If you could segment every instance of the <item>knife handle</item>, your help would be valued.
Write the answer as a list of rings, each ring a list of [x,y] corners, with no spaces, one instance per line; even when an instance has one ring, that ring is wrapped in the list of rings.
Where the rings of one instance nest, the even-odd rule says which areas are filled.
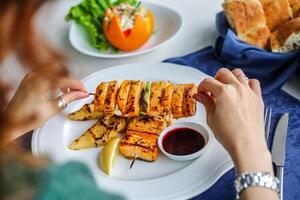
[[[278,166],[276,172],[276,176],[280,181],[280,189],[279,187],[280,195],[280,200],[283,200],[283,183],[284,171],[284,167],[280,166]]]

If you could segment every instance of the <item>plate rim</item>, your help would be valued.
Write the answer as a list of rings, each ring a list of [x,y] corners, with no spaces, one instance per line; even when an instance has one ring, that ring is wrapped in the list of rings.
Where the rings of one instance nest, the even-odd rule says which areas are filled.
[[[99,51],[100,52],[95,53],[83,51],[81,48],[77,48],[77,47],[73,42],[71,33],[77,24],[76,22],[72,22],[69,28],[68,37],[68,39],[70,43],[74,49],[82,54],[98,58],[109,58],[107,59],[116,58],[122,58],[136,56],[143,54],[148,53],[165,45],[166,45],[173,39],[182,31],[182,27],[184,26],[184,22],[182,14],[179,11],[165,5],[160,4],[156,2],[155,3],[147,1],[142,1],[142,3],[148,4],[160,7],[171,10],[173,12],[179,17],[179,21],[180,21],[179,27],[176,31],[171,37],[160,43],[150,48],[144,50],[131,52],[126,53],[122,54],[104,54]]]
[[[175,196],[177,197],[172,196],[166,197],[166,195],[160,197],[158,196],[135,196],[134,199],[138,199],[143,197],[145,199],[153,199],[151,198],[160,199],[165,199],[163,200],[169,199],[176,200],[187,199],[192,198],[206,191],[216,183],[219,179],[221,177],[233,167],[233,164],[231,160],[226,160],[223,165],[217,169],[215,173],[210,177],[206,180],[210,180],[211,181],[207,181],[202,184],[196,186],[189,190],[184,191],[181,196]],[[156,65],[160,65],[176,67],[185,68],[183,69],[193,71],[198,73],[200,73],[199,72],[204,74],[203,72],[192,67],[178,64],[168,63],[143,62],[139,62],[141,63],[129,63],[125,64],[117,65],[99,70],[87,76],[80,80],[83,82],[87,81],[98,74],[98,73],[105,72],[117,69],[123,67],[133,66],[138,65],[147,65],[151,64]],[[31,145],[31,150],[33,155],[38,157],[41,152],[40,153],[38,142],[39,138],[39,134],[38,133],[43,129],[43,125],[42,127],[35,130],[34,131],[32,136]]]

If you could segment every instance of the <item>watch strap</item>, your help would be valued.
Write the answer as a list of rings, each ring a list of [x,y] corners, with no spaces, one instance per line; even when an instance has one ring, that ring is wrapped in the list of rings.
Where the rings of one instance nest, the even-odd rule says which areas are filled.
[[[242,191],[249,187],[263,187],[274,190],[275,191],[279,194],[280,190],[280,182],[278,178],[273,176],[268,172],[256,172],[254,173],[247,172],[243,173],[240,173],[237,177],[235,181],[235,187],[237,194],[237,199],[239,199],[239,196]]]

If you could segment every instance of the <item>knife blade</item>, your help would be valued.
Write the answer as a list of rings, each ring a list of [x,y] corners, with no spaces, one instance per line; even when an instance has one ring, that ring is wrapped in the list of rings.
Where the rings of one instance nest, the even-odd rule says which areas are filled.
[[[280,199],[282,200],[283,198],[283,179],[285,160],[285,153],[286,137],[287,133],[289,116],[287,112],[281,116],[281,117],[278,122],[276,127],[274,136],[273,141],[271,153],[272,155],[272,160],[275,164],[277,169],[276,172],[276,176],[280,181]]]

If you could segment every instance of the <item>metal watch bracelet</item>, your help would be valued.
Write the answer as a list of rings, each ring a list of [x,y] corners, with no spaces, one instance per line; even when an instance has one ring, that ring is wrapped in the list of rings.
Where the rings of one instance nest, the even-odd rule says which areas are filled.
[[[249,187],[262,187],[274,190],[275,191],[279,194],[280,190],[279,191],[280,183],[280,182],[278,178],[273,176],[268,172],[258,172],[252,173],[248,172],[244,172],[237,175],[237,177],[235,181],[236,197],[238,199],[239,199],[240,193],[244,190]]]

